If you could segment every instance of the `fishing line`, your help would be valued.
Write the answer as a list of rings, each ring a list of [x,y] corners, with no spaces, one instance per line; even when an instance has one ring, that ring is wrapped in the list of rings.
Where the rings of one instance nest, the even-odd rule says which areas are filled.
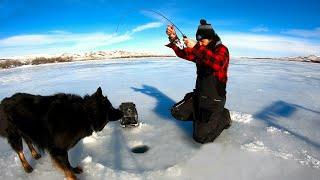
[[[142,9],[142,11],[145,11],[150,12],[159,16],[163,19],[164,19],[176,28],[181,34],[183,38],[187,38],[187,37],[173,22],[163,14],[161,12],[150,9]],[[118,24],[117,25],[115,32],[116,33],[118,32],[121,22],[124,20],[125,16],[126,15],[123,15],[120,20]],[[127,14],[130,12],[125,13]]]
[[[187,37],[174,23],[164,15],[158,11],[157,11],[150,9],[144,9],[145,11],[152,12],[160,16],[166,20],[175,27],[176,27],[176,28],[181,34],[183,38],[187,38]]]

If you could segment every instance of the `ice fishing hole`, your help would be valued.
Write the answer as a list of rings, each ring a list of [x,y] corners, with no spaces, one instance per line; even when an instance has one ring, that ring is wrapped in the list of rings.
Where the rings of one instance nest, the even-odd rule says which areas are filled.
[[[144,145],[140,145],[133,147],[131,150],[131,152],[141,154],[147,152],[150,148],[148,146]]]

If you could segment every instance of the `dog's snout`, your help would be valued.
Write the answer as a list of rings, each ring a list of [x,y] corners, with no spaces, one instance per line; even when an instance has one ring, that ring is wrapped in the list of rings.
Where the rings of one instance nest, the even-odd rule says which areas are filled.
[[[117,109],[111,109],[109,112],[109,121],[115,121],[121,119],[123,116],[123,112],[121,110]]]
[[[119,119],[123,117],[123,112],[120,110],[116,109],[117,113],[118,114],[117,119]]]

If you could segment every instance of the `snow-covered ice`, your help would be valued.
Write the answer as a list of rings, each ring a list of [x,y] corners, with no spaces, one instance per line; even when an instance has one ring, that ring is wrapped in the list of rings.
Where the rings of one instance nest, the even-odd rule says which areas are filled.
[[[136,105],[141,123],[139,127],[128,129],[123,129],[119,126],[119,122],[111,122],[102,131],[85,138],[69,151],[69,157],[72,165],[81,164],[85,172],[77,177],[83,179],[220,179],[320,179],[320,64],[266,60],[254,60],[232,59],[229,71],[227,106],[230,110],[233,121],[233,125],[222,133],[213,143],[202,145],[195,143],[192,139],[192,123],[173,120],[168,109],[194,88],[195,78],[195,64],[176,58],[147,58],[137,59],[75,62],[22,67],[12,69],[0,70],[0,100],[17,92],[22,92],[45,95],[61,92],[83,95],[92,93],[100,86],[116,108],[124,101],[133,101]],[[38,161],[32,159],[29,151],[25,150],[27,158],[35,170],[30,174],[26,174],[21,167],[19,159],[4,139],[0,137],[0,179],[61,179],[65,176],[51,164],[50,157],[46,154]],[[140,145],[146,145],[151,148],[145,154],[133,154],[130,149]]]

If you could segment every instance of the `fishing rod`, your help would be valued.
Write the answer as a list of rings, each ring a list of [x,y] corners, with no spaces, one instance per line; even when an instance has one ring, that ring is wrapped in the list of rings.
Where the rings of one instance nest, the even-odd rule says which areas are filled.
[[[155,13],[160,16],[166,20],[175,27],[176,27],[176,28],[181,34],[183,38],[187,38],[187,37],[174,23],[169,19],[161,13],[157,11],[150,9],[145,9],[145,11],[147,11]]]

